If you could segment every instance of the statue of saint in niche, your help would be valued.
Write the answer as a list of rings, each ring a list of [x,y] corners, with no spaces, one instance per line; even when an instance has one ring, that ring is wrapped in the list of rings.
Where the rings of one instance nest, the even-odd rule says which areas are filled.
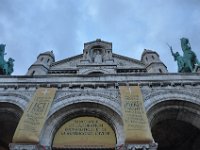
[[[94,63],[102,63],[102,54],[101,56],[100,51],[97,51],[95,56],[94,59]]]

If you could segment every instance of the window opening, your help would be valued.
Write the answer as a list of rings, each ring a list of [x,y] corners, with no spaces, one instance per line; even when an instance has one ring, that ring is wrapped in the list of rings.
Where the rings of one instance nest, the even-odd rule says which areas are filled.
[[[33,76],[35,74],[35,70],[33,70],[31,74]]]

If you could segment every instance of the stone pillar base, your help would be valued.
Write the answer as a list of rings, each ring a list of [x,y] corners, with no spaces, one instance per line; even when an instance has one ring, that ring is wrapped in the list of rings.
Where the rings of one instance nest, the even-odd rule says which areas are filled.
[[[22,143],[10,143],[9,145],[9,149],[12,150],[51,150],[51,147],[39,145],[40,144],[36,144]]]
[[[145,150],[157,150],[158,146],[158,144],[156,143],[152,143],[150,144],[129,144],[125,145],[125,150],[137,150],[139,149],[142,150],[140,149]]]

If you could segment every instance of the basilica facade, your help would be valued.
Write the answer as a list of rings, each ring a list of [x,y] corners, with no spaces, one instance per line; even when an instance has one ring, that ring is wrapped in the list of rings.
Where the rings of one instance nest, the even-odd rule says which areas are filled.
[[[169,73],[166,66],[159,57],[159,54],[155,51],[144,49],[140,60],[124,56],[119,54],[115,54],[112,48],[112,43],[98,39],[94,41],[85,43],[84,42],[83,53],[63,60],[55,61],[55,57],[52,51],[49,51],[39,54],[35,62],[29,68],[25,76],[1,76],[0,81],[0,150],[48,149],[119,149],[123,150],[127,149],[172,150],[196,150],[200,149],[200,75],[198,72],[194,73]],[[141,92],[145,114],[148,120],[148,125],[153,139],[149,141],[126,140],[127,135],[125,133],[126,120],[122,105],[123,104],[121,87],[138,87]],[[52,103],[48,103],[48,110],[45,103],[30,103],[36,96],[37,91],[41,90],[44,94],[48,95],[49,89],[54,89],[54,94]],[[23,121],[33,126],[22,126],[27,129],[30,133],[28,137],[20,139],[16,134],[17,129],[20,133],[23,129],[19,127]],[[41,117],[36,121],[28,115],[30,109],[26,108],[30,108],[41,116],[44,111],[44,117],[42,123],[38,121]],[[37,130],[38,134],[36,139],[31,139],[31,134]],[[135,103],[130,107],[135,109],[134,111],[138,112],[138,105]],[[132,120],[132,123],[140,121],[140,116]],[[135,138],[141,135],[129,134]],[[27,114],[29,122],[25,119],[24,114]],[[42,124],[39,128],[35,129],[38,124]]]

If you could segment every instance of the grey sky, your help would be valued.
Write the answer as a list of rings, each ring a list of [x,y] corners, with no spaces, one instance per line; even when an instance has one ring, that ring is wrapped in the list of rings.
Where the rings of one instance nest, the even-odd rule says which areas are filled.
[[[99,38],[113,43],[113,52],[119,54],[135,58],[140,60],[141,55],[144,49],[149,49],[157,51],[161,58],[168,68],[169,72],[176,72],[177,66],[173,59],[167,46],[166,42],[173,46],[174,50],[182,53],[180,45],[180,38],[185,37],[189,38],[192,48],[200,59],[200,0],[135,0],[0,0],[0,43],[6,43],[6,53],[5,60],[12,56],[15,60],[15,70],[14,75],[24,75],[31,64],[35,62],[38,54],[49,50],[53,50],[57,61],[68,57],[82,53],[84,43]]]

